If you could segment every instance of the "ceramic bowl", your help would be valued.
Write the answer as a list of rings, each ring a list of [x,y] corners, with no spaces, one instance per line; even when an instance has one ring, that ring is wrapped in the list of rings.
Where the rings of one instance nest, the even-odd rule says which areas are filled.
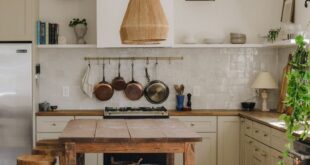
[[[250,111],[254,110],[255,106],[256,103],[254,102],[242,102],[241,105],[243,110]]]

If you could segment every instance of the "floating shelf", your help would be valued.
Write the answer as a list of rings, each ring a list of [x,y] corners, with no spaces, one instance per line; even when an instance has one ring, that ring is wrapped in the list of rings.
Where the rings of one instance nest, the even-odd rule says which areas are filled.
[[[291,41],[278,41],[280,42],[271,43],[253,44],[175,44],[174,47],[177,48],[269,48],[267,47],[276,48],[287,47],[291,47],[295,46],[295,44],[290,42]]]
[[[288,41],[281,41],[279,42],[272,43],[254,44],[176,44],[171,48],[269,48],[267,47],[274,48],[278,48],[291,47],[295,46],[295,44]],[[84,45],[76,44],[70,44],[66,45],[38,45],[38,48],[41,49],[64,49],[69,48],[73,49],[78,48],[97,48],[97,45],[95,44],[88,44]],[[125,46],[117,46],[114,48],[122,48],[139,47],[139,46],[129,45]],[[152,45],[148,45],[150,46],[144,45],[141,46],[142,47],[155,47]]]
[[[263,44],[175,44],[174,47],[177,48],[251,48],[264,47]]]
[[[97,48],[97,45],[93,44],[68,44],[66,45],[38,45],[38,48],[51,49],[58,49],[73,48]]]

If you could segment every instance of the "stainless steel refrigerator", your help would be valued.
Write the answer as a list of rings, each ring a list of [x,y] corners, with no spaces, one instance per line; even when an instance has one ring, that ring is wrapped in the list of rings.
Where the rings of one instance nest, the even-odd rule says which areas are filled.
[[[0,165],[12,165],[16,164],[16,157],[21,154],[31,153],[32,144],[32,56],[31,43],[0,43]]]

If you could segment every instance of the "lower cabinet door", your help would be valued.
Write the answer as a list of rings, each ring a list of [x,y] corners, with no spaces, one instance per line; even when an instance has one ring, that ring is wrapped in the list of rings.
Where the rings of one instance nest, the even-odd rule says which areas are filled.
[[[239,155],[240,129],[240,121],[239,117],[235,116],[219,116],[218,119],[218,137],[217,142],[218,146],[217,155],[217,159],[218,165],[239,165]]]
[[[244,144],[244,153],[243,158],[244,156],[243,162],[244,160],[243,165],[252,165],[254,164],[253,159],[253,142],[255,141],[250,138],[246,136],[245,136],[243,140],[245,141],[241,142]]]
[[[195,151],[196,165],[216,165],[216,133],[197,133],[203,138],[202,142],[198,143],[196,143],[195,147]],[[176,154],[175,157],[175,165],[183,165],[183,155],[181,154]]]

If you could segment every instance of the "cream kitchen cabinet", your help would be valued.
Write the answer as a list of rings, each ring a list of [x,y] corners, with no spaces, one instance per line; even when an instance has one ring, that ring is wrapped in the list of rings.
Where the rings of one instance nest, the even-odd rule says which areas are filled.
[[[123,18],[125,14],[129,0],[97,0],[97,46],[101,48],[106,47],[173,47],[173,37],[174,39],[173,32],[174,27],[173,14],[173,0],[161,0],[161,2],[169,24],[169,30],[168,39],[164,42],[160,44],[150,45],[122,45],[120,37],[120,33],[119,33]]]
[[[247,119],[241,118],[241,127],[240,135],[242,140],[240,146],[241,147],[240,151],[240,155],[241,165],[277,165],[278,162],[283,159],[281,152],[285,150],[284,145],[288,142],[286,138],[285,133],[282,132],[261,124]],[[294,161],[290,157],[285,159],[285,165],[292,165]]]
[[[240,134],[240,122],[239,117],[233,116],[229,116],[221,117],[222,116],[218,117],[218,145],[217,158],[218,165],[239,165],[239,147],[240,138],[239,140]]]
[[[216,140],[217,136],[216,132],[217,122],[217,117],[214,116],[210,117],[203,117],[189,116],[183,117],[173,117],[171,118],[176,118],[182,121],[189,127],[196,131],[203,138],[202,142],[198,143],[195,145],[196,149],[195,148],[196,164],[199,165],[216,165]],[[175,165],[179,165],[183,164],[183,156],[180,154],[176,154],[175,157]]]
[[[0,41],[32,41],[35,37],[35,25],[37,10],[37,0],[0,0],[0,23],[1,21],[0,30]]]

